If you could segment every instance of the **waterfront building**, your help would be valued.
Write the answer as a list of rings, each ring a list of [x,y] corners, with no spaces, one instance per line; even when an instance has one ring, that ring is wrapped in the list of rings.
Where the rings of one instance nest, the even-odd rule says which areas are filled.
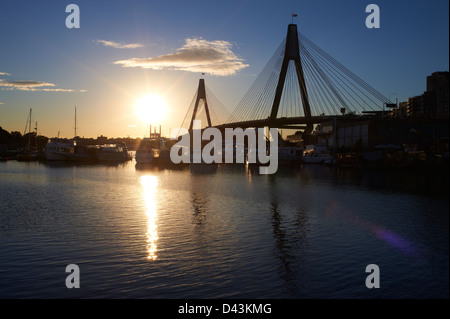
[[[321,124],[320,131],[317,135],[318,143],[325,144],[331,149],[335,150],[346,149],[371,149],[385,145],[389,145],[393,147],[401,148],[406,144],[413,144],[424,150],[430,150],[437,147],[436,143],[442,141],[446,144],[438,148],[443,152],[448,151],[448,143],[449,129],[448,120],[441,119],[413,118],[385,118],[375,117],[371,119],[350,120],[343,117],[327,122]]]
[[[435,72],[428,76],[426,80],[426,91],[420,95],[408,98],[408,100],[400,103],[397,112],[396,117],[403,117],[405,116],[417,118],[442,119],[449,119],[449,71],[445,72]]]
[[[427,92],[429,95],[429,99],[428,101],[429,105],[432,110],[431,115],[435,118],[449,118],[449,72],[434,72],[433,74],[427,77]]]

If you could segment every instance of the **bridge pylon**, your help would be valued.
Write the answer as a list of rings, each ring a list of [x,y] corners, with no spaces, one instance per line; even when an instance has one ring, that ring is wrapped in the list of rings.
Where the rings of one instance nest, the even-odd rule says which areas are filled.
[[[277,85],[274,99],[269,120],[274,121],[277,117],[278,112],[285,82],[286,76],[290,61],[294,61],[297,77],[299,84],[300,91],[304,114],[306,118],[311,118],[311,110],[308,98],[308,94],[305,82],[305,80],[301,60],[300,58],[298,33],[296,24],[289,24],[288,27],[285,48],[283,61]],[[312,133],[313,125],[309,123],[305,129],[304,133],[308,134]]]
[[[199,81],[199,87],[198,85],[197,95],[193,112],[192,117],[190,122],[189,131],[192,131],[193,127],[193,122],[196,118],[197,115],[200,102],[203,101],[208,125],[208,127],[212,127],[210,113],[207,99],[206,95],[205,82],[203,78],[202,77]]]

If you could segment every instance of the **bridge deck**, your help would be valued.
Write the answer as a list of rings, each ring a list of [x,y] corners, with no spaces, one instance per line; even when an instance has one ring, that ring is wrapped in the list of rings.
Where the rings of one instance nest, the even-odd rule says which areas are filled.
[[[241,127],[239,128],[260,127],[289,128],[297,128],[293,125],[305,125],[318,124],[334,120],[336,118],[341,119],[352,120],[356,120],[373,119],[373,116],[353,115],[352,116],[348,115],[341,116],[331,115],[325,115],[321,116],[301,117],[282,118],[257,120],[246,121],[223,124],[214,127],[221,129],[226,128],[234,128]]]

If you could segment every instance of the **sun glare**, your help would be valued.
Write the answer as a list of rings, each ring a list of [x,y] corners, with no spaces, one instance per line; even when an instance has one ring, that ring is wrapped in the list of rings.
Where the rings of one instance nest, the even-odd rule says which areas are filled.
[[[147,94],[138,100],[136,107],[137,114],[141,120],[146,123],[155,124],[161,124],[160,122],[164,119],[167,111],[167,107],[166,103],[163,98],[157,95],[151,94]]]

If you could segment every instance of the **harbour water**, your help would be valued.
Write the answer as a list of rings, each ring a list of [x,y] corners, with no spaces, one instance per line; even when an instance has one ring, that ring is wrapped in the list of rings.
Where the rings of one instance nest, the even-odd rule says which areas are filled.
[[[444,174],[414,171],[339,168],[311,164],[290,168],[280,167],[275,175],[258,175],[258,169],[239,165],[219,166],[216,171],[201,174],[185,169],[167,169],[151,167],[137,168],[134,161],[118,165],[75,165],[9,161],[0,163],[0,298],[156,298],[161,299],[184,298],[265,298],[269,299],[312,298],[328,299],[343,298],[449,298],[449,226],[448,169]],[[66,284],[66,267],[74,263],[80,268],[80,288],[67,289]],[[380,288],[366,288],[366,267],[375,263],[380,269]]]

